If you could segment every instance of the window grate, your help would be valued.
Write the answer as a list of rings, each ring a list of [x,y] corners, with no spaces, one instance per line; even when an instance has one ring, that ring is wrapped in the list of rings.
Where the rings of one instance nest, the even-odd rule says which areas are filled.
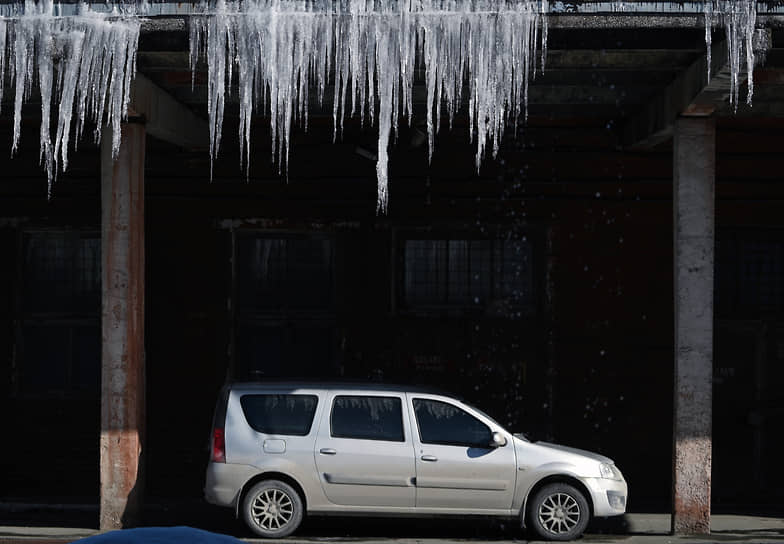
[[[403,300],[406,307],[412,309],[447,307],[457,308],[508,309],[533,308],[531,246],[526,240],[433,240],[409,239],[404,242]]]

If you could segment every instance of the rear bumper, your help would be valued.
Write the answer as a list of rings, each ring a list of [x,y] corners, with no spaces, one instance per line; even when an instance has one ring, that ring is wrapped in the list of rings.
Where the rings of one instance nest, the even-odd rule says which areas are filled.
[[[258,468],[247,465],[210,462],[207,467],[204,491],[205,500],[211,504],[228,507],[234,507],[238,501],[240,493],[245,483],[258,473]]]
[[[602,478],[585,478],[584,481],[589,489],[593,503],[594,509],[593,513],[595,517],[606,517],[610,516],[621,515],[625,513],[628,491],[627,483],[623,480],[614,480]]]

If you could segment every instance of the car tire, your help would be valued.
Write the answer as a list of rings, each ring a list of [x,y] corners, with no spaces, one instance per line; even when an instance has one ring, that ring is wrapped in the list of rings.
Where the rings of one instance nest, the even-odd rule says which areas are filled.
[[[573,486],[565,483],[553,483],[543,486],[532,498],[528,504],[528,527],[540,538],[545,540],[566,541],[578,538],[584,531],[590,519],[590,512],[589,505],[583,493]]]
[[[304,513],[303,502],[299,494],[290,484],[277,480],[265,480],[254,485],[245,495],[242,505],[242,517],[247,526],[257,535],[267,538],[280,538],[290,535],[298,528],[302,521]]]

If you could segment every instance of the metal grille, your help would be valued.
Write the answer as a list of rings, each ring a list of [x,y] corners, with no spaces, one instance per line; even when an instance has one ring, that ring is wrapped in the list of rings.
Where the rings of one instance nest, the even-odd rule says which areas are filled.
[[[258,379],[273,377],[331,376],[334,371],[335,330],[334,321],[335,290],[334,267],[334,242],[331,238],[296,235],[275,238],[253,233],[240,233],[237,239],[237,281],[238,321],[236,331],[236,355],[235,378]]]
[[[57,314],[96,314],[100,307],[101,275],[100,261],[101,243],[98,236],[75,232],[42,232],[25,234],[24,247],[25,252],[23,282],[25,289],[23,300],[23,306],[26,313],[31,314],[52,313]]]
[[[24,256],[20,279],[23,287],[20,297],[21,325],[17,335],[17,389],[27,394],[76,394],[92,396],[98,394],[100,377],[101,338],[99,317],[101,304],[101,242],[98,234],[78,231],[44,231],[23,233]]]
[[[406,240],[404,247],[404,302],[408,308],[420,308],[444,306],[470,308],[497,307],[518,308],[532,303],[531,246],[526,240],[509,241],[499,240]]]
[[[782,259],[782,243],[767,241],[743,241],[740,246],[740,300],[742,305],[750,309],[755,308],[762,314],[779,313],[782,309],[782,295],[784,284],[784,259]]]
[[[334,301],[333,258],[333,241],[325,238],[266,238],[251,236],[241,236],[238,241],[238,269],[239,307],[243,314],[277,313],[301,310],[330,310]]]
[[[784,314],[784,239],[750,231],[721,234],[717,247],[716,283],[715,290],[717,313],[723,317],[758,318]]]

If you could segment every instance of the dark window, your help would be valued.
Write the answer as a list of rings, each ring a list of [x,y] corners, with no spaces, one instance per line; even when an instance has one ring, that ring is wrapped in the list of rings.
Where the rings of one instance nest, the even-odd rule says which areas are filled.
[[[240,400],[243,411],[250,426],[259,433],[271,434],[305,436],[310,432],[317,404],[317,397],[313,395],[266,394],[243,395]]]
[[[716,312],[719,317],[754,319],[767,316],[784,314],[784,233],[773,231],[762,232],[751,230],[725,231],[719,233],[717,245],[715,290],[716,294]]]
[[[63,232],[42,231],[22,233],[23,260],[19,306],[21,313],[19,333],[17,337],[18,388],[27,393],[71,393],[83,395],[97,395],[100,383],[101,335],[100,331],[101,263],[101,243],[97,233],[74,231]]]
[[[333,241],[327,238],[301,237],[271,238],[252,235],[238,236],[237,246],[238,254],[238,287],[242,295],[237,301],[242,314],[279,313],[283,311],[326,311],[331,309],[334,301],[333,272]]]
[[[289,234],[272,237],[255,232],[238,232],[236,240],[236,281],[237,319],[235,331],[236,357],[235,378],[257,380],[271,377],[284,378],[326,378],[334,376],[335,324],[334,240],[320,235]]]
[[[531,245],[525,240],[416,240],[405,240],[404,251],[403,297],[405,306],[412,309],[441,307],[486,308],[495,312],[520,311],[530,312],[533,308]]]
[[[404,442],[404,435],[402,417],[402,404],[400,399],[396,397],[354,396],[337,396],[334,402],[331,417],[331,433],[332,437]]]
[[[26,313],[37,314],[94,315],[100,307],[101,285],[100,269],[101,241],[97,235],[78,232],[39,232],[24,234],[24,289],[23,306]]]
[[[473,416],[453,405],[439,401],[422,399],[414,399],[413,403],[419,429],[420,438],[423,443],[488,448],[492,438],[490,428]]]

